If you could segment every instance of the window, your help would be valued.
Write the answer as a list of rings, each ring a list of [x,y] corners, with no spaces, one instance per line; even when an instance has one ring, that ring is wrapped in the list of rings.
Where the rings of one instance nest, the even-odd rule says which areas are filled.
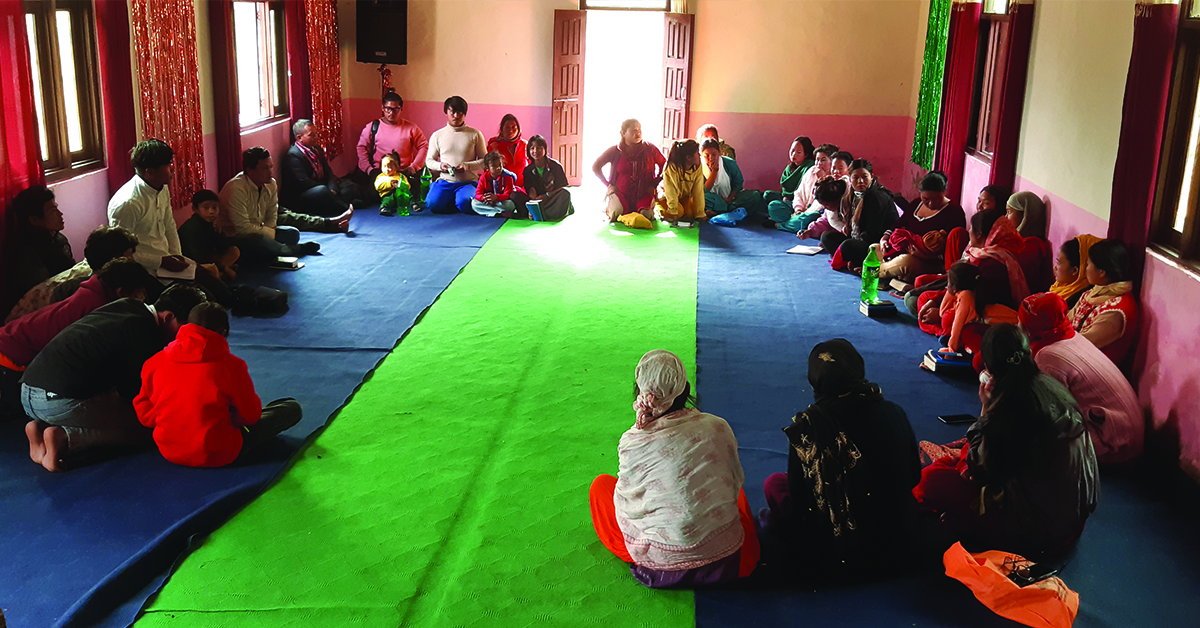
[[[239,124],[243,129],[257,125],[276,117],[288,115],[286,49],[283,2],[237,0],[233,4],[233,23],[239,111]]]
[[[94,21],[91,2],[74,0],[47,0],[27,3],[25,16],[34,96],[34,105],[39,128],[40,155],[43,168],[49,181],[60,180],[103,165],[103,141],[99,99]]]
[[[1197,204],[1200,199],[1200,172],[1198,168],[1197,150],[1200,145],[1200,102],[1197,98],[1197,89],[1200,84],[1200,3],[1190,0],[1184,18],[1180,20],[1166,126],[1159,170],[1159,178],[1151,229],[1151,241],[1167,251],[1185,260],[1200,260],[1200,231],[1196,225]]]
[[[990,160],[994,150],[999,118],[995,114],[995,108],[1002,94],[1009,39],[1010,17],[1007,13],[1007,0],[985,0],[981,17],[976,69],[972,100],[971,121],[967,145],[970,152],[985,160]]]
[[[630,10],[642,10],[670,12],[670,0],[580,0],[580,10],[605,9]]]

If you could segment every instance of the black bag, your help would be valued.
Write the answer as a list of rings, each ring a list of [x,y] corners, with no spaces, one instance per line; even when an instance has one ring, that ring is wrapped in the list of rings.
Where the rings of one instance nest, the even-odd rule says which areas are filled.
[[[235,302],[233,313],[237,316],[278,316],[288,312],[288,292],[260,286],[236,286],[232,289]]]

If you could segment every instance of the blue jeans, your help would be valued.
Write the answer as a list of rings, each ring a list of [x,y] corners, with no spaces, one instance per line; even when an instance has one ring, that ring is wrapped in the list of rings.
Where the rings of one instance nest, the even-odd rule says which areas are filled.
[[[474,198],[476,190],[476,182],[471,181],[448,182],[441,179],[437,179],[431,183],[426,201],[426,205],[432,213],[448,214],[456,211],[468,214],[472,213],[471,208],[471,203]]]
[[[139,422],[130,400],[126,400],[113,389],[87,399],[74,399],[63,397],[43,389],[22,384],[21,397],[22,405],[27,415],[34,419],[63,428],[68,438],[68,450],[73,453],[97,446],[138,446],[148,444],[153,433]]]

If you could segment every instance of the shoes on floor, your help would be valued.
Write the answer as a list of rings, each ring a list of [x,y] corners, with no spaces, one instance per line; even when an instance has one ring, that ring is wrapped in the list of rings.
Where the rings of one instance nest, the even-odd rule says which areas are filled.
[[[396,215],[396,210],[389,208],[381,207],[379,214],[382,216],[386,216],[390,217]]]
[[[298,244],[298,249],[302,255],[312,255],[318,253],[320,249],[320,244],[316,242],[306,242]]]

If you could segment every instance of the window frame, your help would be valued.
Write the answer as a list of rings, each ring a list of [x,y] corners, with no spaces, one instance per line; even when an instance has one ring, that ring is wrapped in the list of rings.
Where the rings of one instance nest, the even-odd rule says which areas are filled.
[[[41,97],[45,119],[40,121],[46,134],[47,154],[45,159],[41,159],[39,140],[39,158],[48,183],[54,183],[105,167],[104,124],[99,86],[98,55],[94,10],[90,0],[45,0],[25,3],[23,14],[33,16],[36,41],[30,42],[37,51]],[[82,146],[79,151],[70,152],[62,69],[56,24],[56,11],[67,11],[69,15],[79,107]]]
[[[593,10],[618,11],[645,11],[671,13],[670,0],[662,0],[662,7],[631,7],[609,6],[589,6],[588,0],[579,0],[579,9],[584,11]]]
[[[1008,58],[1008,51],[1011,41],[1011,18],[1006,4],[1004,13],[981,13],[975,72],[967,141],[967,153],[990,165],[994,151],[994,143],[998,133],[999,117],[995,115],[995,107],[1002,97]]]
[[[267,27],[275,30],[275,48],[276,70],[273,78],[269,68],[259,64],[260,80],[266,80],[275,91],[279,101],[270,114],[245,125],[241,124],[240,97],[235,100],[238,106],[236,117],[241,133],[252,132],[285,119],[290,119],[289,80],[285,4],[284,0],[233,0],[233,2],[241,2],[264,5],[269,20],[271,14],[275,16],[274,21]],[[260,30],[260,44],[255,56],[261,61],[263,54],[269,51],[271,36],[270,31]],[[232,33],[234,53],[234,67],[237,68],[236,15],[231,15]],[[240,94],[237,72],[230,77],[232,83],[231,87],[235,94]]]
[[[1200,219],[1200,156],[1193,165],[1189,198],[1191,205],[1180,233],[1174,230],[1184,180],[1193,119],[1200,89],[1200,18],[1188,18],[1197,0],[1184,0],[1181,10],[1166,118],[1150,230],[1150,247],[1195,270],[1200,270]]]

